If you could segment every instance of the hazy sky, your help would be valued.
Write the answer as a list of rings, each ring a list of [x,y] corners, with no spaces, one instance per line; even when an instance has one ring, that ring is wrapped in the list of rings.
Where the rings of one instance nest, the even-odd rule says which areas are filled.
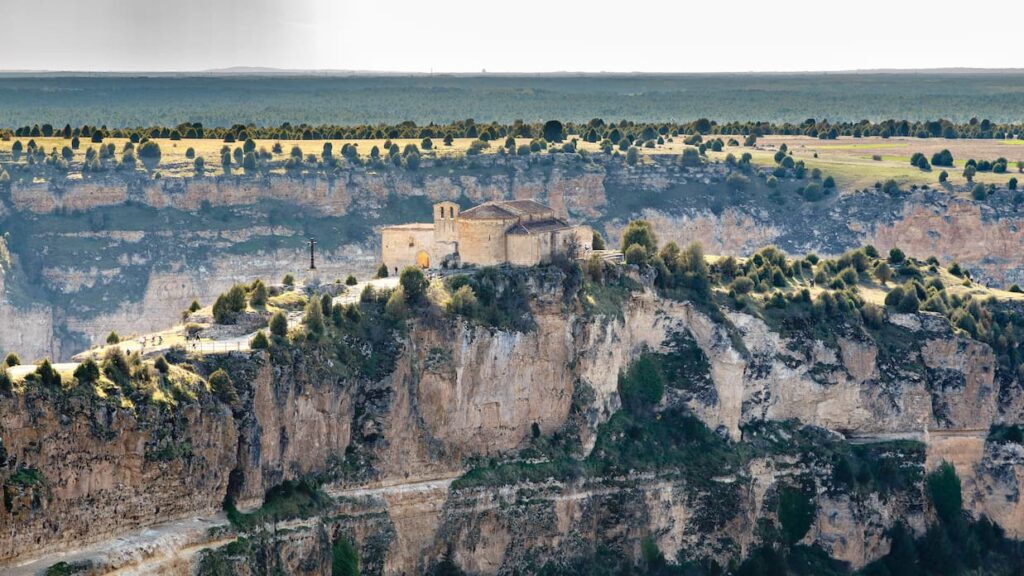
[[[840,70],[873,68],[1024,67],[1019,28],[1024,12],[1024,2],[1008,0],[977,0],[944,10],[941,2],[913,0],[810,1],[718,0],[577,1],[573,0],[147,0],[1,0],[0,15],[5,47],[0,52],[0,70],[182,71],[241,66],[311,69],[462,72],[635,71],[669,72]]]

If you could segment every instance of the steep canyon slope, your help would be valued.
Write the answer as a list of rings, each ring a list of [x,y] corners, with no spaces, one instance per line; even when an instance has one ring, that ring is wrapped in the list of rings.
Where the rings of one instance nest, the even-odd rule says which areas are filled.
[[[956,260],[982,281],[1000,285],[1024,282],[1024,261],[1019,248],[1024,237],[1019,206],[1005,193],[975,202],[965,191],[938,189],[890,194],[875,190],[845,191],[814,203],[803,200],[789,181],[771,190],[757,174],[743,191],[725,184],[731,169],[722,163],[686,168],[674,158],[653,156],[641,165],[629,166],[620,158],[549,155],[524,158],[489,155],[434,165],[428,159],[420,169],[348,167],[330,176],[217,177],[151,180],[116,176],[38,183],[15,182],[0,190],[0,225],[9,253],[0,267],[0,348],[30,357],[66,358],[77,350],[101,341],[111,329],[126,334],[146,332],[173,323],[192,300],[209,301],[234,283],[301,272],[306,266],[306,240],[318,239],[320,277],[328,282],[353,272],[365,277],[379,260],[379,226],[429,218],[429,203],[447,198],[468,205],[494,199],[536,198],[551,205],[559,214],[596,225],[614,245],[622,228],[632,218],[643,217],[655,223],[664,237],[682,242],[700,239],[708,253],[743,255],[772,242],[795,256],[812,250],[828,256],[867,242],[883,249],[895,246],[920,257],[934,255],[946,264]]]
[[[426,219],[430,202],[449,198],[467,205],[498,198],[538,198],[570,218],[597,224],[614,244],[625,222],[641,216],[655,223],[665,236],[683,242],[700,239],[709,253],[745,254],[771,242],[791,253],[835,254],[868,241],[883,249],[898,245],[910,254],[960,262],[982,280],[1004,285],[1024,281],[1024,263],[1020,258],[1021,228],[1018,207],[1000,194],[980,202],[954,191],[936,190],[890,195],[877,191],[850,192],[818,202],[806,202],[784,185],[776,195],[758,183],[744,191],[731,190],[724,182],[730,169],[721,164],[688,169],[665,157],[633,168],[616,158],[585,162],[573,154],[528,159],[483,156],[452,167],[376,171],[353,167],[331,177],[290,178],[286,176],[148,180],[127,180],[115,177],[56,183],[22,184],[0,191],[2,225],[12,258],[4,270],[0,308],[0,349],[14,350],[28,357],[65,357],[81,347],[101,341],[110,329],[123,333],[144,332],[172,323],[193,299],[208,301],[235,282],[278,277],[305,269],[305,239],[318,238],[321,277],[329,281],[352,272],[368,275],[377,261],[379,225]]]
[[[232,522],[197,538],[213,549],[176,564],[179,573],[198,567],[201,572],[326,574],[339,549],[351,546],[368,574],[415,574],[451,564],[471,574],[513,574],[570,564],[609,549],[626,558],[645,559],[653,550],[671,560],[739,561],[774,541],[803,545],[856,569],[887,555],[897,522],[919,535],[936,520],[924,476],[946,460],[961,477],[963,505],[974,518],[989,517],[1015,538],[1024,537],[1024,444],[989,432],[1024,420],[1024,399],[1019,376],[1005,372],[993,349],[934,313],[886,312],[883,322],[869,326],[840,316],[823,324],[777,324],[770,313],[719,308],[658,294],[647,275],[580,283],[576,274],[553,267],[508,273],[495,282],[496,300],[527,314],[498,324],[425,306],[412,322],[391,318],[381,303],[363,302],[360,320],[342,319],[318,339],[297,334],[265,351],[193,358],[177,357],[165,377],[138,364],[129,382],[88,386],[67,377],[59,390],[31,381],[16,386],[0,404],[3,459],[2,559],[8,562],[105,541],[162,523],[216,515],[225,502]],[[116,559],[98,554],[91,569],[146,567],[183,553],[183,547]],[[218,368],[230,375],[237,397],[207,384]],[[655,400],[643,390],[653,373],[665,389]]]

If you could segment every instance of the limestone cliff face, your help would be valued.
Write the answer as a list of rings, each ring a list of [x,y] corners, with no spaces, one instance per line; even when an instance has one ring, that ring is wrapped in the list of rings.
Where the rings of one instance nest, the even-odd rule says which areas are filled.
[[[324,179],[309,179],[269,178],[264,180],[234,179],[229,177],[155,181],[136,183],[113,179],[80,182],[64,186],[55,186],[45,183],[14,187],[11,194],[11,200],[16,210],[42,214],[60,211],[85,211],[122,204],[129,200],[138,201],[156,208],[175,208],[188,211],[197,211],[206,206],[252,205],[266,199],[279,200],[317,208],[329,215],[343,215],[352,199],[345,193],[344,186],[336,187],[335,182]]]
[[[230,472],[235,462],[236,430],[229,411],[221,404],[206,402],[184,405],[171,410],[149,406],[139,410],[73,397],[57,401],[55,393],[33,390],[3,398],[0,404],[0,428],[3,444],[3,506],[0,510],[0,557],[7,559],[110,539],[132,528],[150,526],[159,522],[219,510]]]
[[[880,222],[865,227],[865,241],[874,243],[880,250],[898,246],[909,253],[934,255],[945,261],[958,261],[982,272],[983,279],[1003,286],[1024,280],[1018,256],[1024,233],[1020,225],[1020,213],[1017,207],[992,206],[960,197],[938,202],[923,198],[903,205],[897,218],[890,222]]]
[[[7,248],[5,236],[0,235],[0,349],[13,351],[24,350],[54,357],[60,357],[59,342],[55,339],[53,309],[41,304],[31,304],[27,306],[16,306],[10,301],[6,277],[13,269],[15,261]]]
[[[965,479],[964,496],[969,510],[998,519],[1011,534],[1022,534],[1016,495],[1024,463],[1016,446],[993,446],[984,441],[989,425],[998,420],[998,393],[993,386],[994,358],[986,346],[953,334],[941,318],[926,315],[895,318],[920,345],[912,352],[917,369],[901,368],[880,355],[876,343],[842,336],[833,342],[788,342],[755,318],[737,314],[730,319],[740,329],[747,352],[736,351],[725,329],[690,305],[641,295],[631,300],[621,319],[592,320],[539,313],[536,333],[485,332],[472,325],[416,334],[418,372],[398,370],[409,389],[396,391],[394,407],[404,416],[391,424],[387,461],[404,463],[392,470],[383,469],[384,483],[419,480],[451,470],[436,457],[496,455],[523,445],[534,422],[546,433],[566,423],[573,409],[571,380],[592,389],[590,433],[618,407],[616,376],[641,350],[668,350],[673,333],[690,334],[707,357],[712,389],[682,397],[707,425],[739,440],[743,425],[792,419],[833,430],[867,443],[910,437],[925,442],[928,456],[917,463],[926,470],[944,460],[954,463]],[[392,516],[395,548],[388,548],[385,574],[418,573],[447,550],[469,573],[502,573],[612,543],[638,552],[641,539],[651,535],[668,558],[681,549],[741,553],[754,546],[756,519],[774,514],[769,503],[780,487],[812,470],[788,456],[755,461],[739,477],[718,479],[722,486],[736,486],[738,495],[730,512],[712,520],[707,517],[722,489],[699,489],[677,479],[642,476],[575,483],[556,482],[432,492],[366,503]],[[898,519],[922,530],[929,514],[922,486],[906,494],[855,496],[828,487],[828,479],[819,479],[818,510],[806,542],[820,545],[835,557],[860,567],[888,551],[887,528]],[[944,448],[943,437],[965,436],[983,450],[972,455]],[[402,520],[417,510],[415,523]]]
[[[226,368],[236,383],[240,399],[229,408],[208,395],[170,410],[147,406],[132,410],[36,390],[16,393],[0,402],[4,498],[0,518],[4,561],[109,538],[164,521],[212,513],[229,494],[244,507],[258,504],[265,491],[285,480],[314,476],[327,479],[326,492],[338,496],[333,508],[318,517],[288,524],[288,534],[259,548],[293,573],[323,574],[332,541],[342,536],[357,543],[367,574],[422,573],[446,553],[469,574],[503,574],[611,546],[639,557],[641,542],[649,537],[669,559],[681,551],[724,559],[741,556],[758,544],[758,520],[775,520],[779,491],[804,485],[818,505],[804,540],[857,567],[887,553],[887,529],[898,519],[921,531],[930,517],[921,475],[944,460],[954,463],[963,481],[965,507],[999,522],[1010,535],[1024,536],[1024,506],[1020,505],[1024,447],[987,440],[988,428],[1021,399],[994,386],[995,360],[989,347],[954,333],[941,318],[927,314],[890,317],[886,334],[897,338],[902,355],[895,359],[885,343],[839,326],[827,341],[783,336],[758,319],[737,312],[717,322],[691,303],[661,299],[648,292],[635,292],[616,317],[592,316],[563,301],[560,274],[537,272],[531,285],[533,330],[503,330],[441,315],[423,317],[394,337],[394,367],[381,379],[339,374],[329,361],[314,354],[237,354],[208,360],[200,369]],[[643,352],[678,354],[682,345],[702,359],[700,372],[669,385],[662,408],[684,406],[725,442],[775,445],[726,474],[709,478],[665,471],[449,484],[470,466],[521,461],[534,436],[576,435],[583,459],[619,406],[618,375]],[[917,475],[897,491],[853,490],[836,483],[830,451],[848,441],[881,448],[869,458],[893,458]],[[824,429],[807,441],[794,425]],[[915,440],[924,444],[885,444],[895,439]],[[814,449],[789,448],[804,442]]]
[[[1024,262],[1020,258],[1021,214],[1010,198],[998,194],[978,203],[962,191],[930,190],[892,196],[876,191],[847,191],[820,202],[805,202],[785,185],[771,195],[757,176],[748,190],[733,191],[723,183],[730,170],[722,164],[685,169],[669,157],[631,168],[619,159],[558,154],[530,157],[483,156],[449,166],[427,162],[416,171],[347,166],[320,177],[217,177],[128,181],[112,177],[54,183],[18,184],[0,193],[0,229],[9,231],[22,297],[1,299],[0,348],[16,350],[26,357],[63,356],[103,338],[110,329],[129,335],[172,323],[193,299],[208,303],[235,282],[279,278],[286,273],[301,273],[306,267],[305,238],[316,235],[321,251],[318,264],[321,280],[371,273],[379,259],[379,226],[427,218],[429,202],[452,199],[468,204],[497,199],[536,198],[551,205],[559,215],[596,225],[614,245],[629,219],[643,217],[653,222],[663,240],[701,241],[707,253],[746,254],[771,243],[794,255],[812,251],[829,256],[870,241],[882,250],[897,245],[910,254],[958,261],[982,281],[1002,285],[1024,282]]]
[[[249,500],[258,505],[266,490],[284,481],[316,473],[323,469],[330,459],[343,457],[351,435],[352,409],[351,390],[304,378],[301,371],[296,379],[275,377],[274,370],[270,365],[261,363],[251,381],[251,401],[241,422],[241,438],[239,449],[240,490],[235,496],[244,502]]]
[[[53,316],[54,312],[52,308],[41,305],[24,308],[14,306],[7,302],[0,302],[0,349],[14,351],[26,351],[27,357],[62,357],[60,339],[55,336]]]

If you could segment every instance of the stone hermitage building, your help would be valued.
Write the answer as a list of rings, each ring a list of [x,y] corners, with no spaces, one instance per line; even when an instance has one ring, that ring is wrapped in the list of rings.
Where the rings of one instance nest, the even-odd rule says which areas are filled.
[[[551,261],[555,255],[573,255],[586,258],[591,253],[593,233],[589,226],[571,224],[555,215],[551,208],[534,200],[512,200],[487,202],[461,212],[458,204],[446,200],[433,205],[433,223],[415,223],[384,227],[381,232],[382,259],[391,274],[411,265],[427,268],[467,263],[482,266],[504,264],[528,266]]]

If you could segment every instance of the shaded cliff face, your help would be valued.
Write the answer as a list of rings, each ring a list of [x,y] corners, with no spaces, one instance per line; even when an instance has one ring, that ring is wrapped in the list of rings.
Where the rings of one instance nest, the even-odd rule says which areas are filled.
[[[0,191],[0,231],[6,233],[13,260],[6,269],[0,305],[0,347],[33,358],[48,355],[61,358],[102,339],[112,328],[123,334],[150,331],[175,322],[192,300],[211,301],[233,283],[302,272],[307,266],[306,239],[315,236],[319,247],[319,277],[325,281],[371,273],[379,260],[379,226],[429,219],[431,201],[454,200],[466,206],[493,199],[536,198],[570,219],[591,223],[615,244],[626,222],[639,216],[650,220],[665,240],[701,241],[709,254],[747,254],[772,242],[791,254],[835,254],[868,241],[883,250],[897,245],[909,254],[959,262],[981,280],[1001,285],[1024,282],[1024,262],[1020,260],[1021,218],[1018,204],[1007,194],[996,194],[979,203],[963,191],[932,190],[890,195],[875,191],[845,191],[819,202],[806,202],[795,193],[798,182],[784,182],[773,192],[759,175],[745,191],[732,190],[724,183],[729,170],[724,164],[685,169],[666,156],[633,168],[616,158],[557,155],[506,158],[488,155],[443,168],[426,162],[420,170],[344,168],[329,177],[300,179],[276,176],[255,180],[242,177],[124,181],[117,178],[30,185],[18,184]]]
[[[3,508],[0,519],[5,535],[0,553],[4,559],[73,547],[114,538],[130,527],[146,527],[163,521],[219,511],[236,456],[237,431],[228,408],[209,399],[172,408],[145,406],[138,409],[82,397],[63,397],[62,393],[31,388],[23,393],[5,396],[0,404],[0,427],[3,443]]]
[[[146,406],[129,409],[53,391],[20,390],[0,402],[4,498],[0,522],[14,537],[2,551],[4,560],[103,539],[171,519],[210,514],[226,497],[244,507],[255,506],[269,489],[291,480],[317,477],[332,500],[308,519],[288,521],[280,539],[255,536],[214,558],[255,574],[286,565],[288,573],[322,574],[338,541],[353,542],[367,574],[422,573],[446,556],[469,573],[505,574],[584,557],[606,546],[638,559],[644,541],[652,542],[667,558],[744,558],[770,534],[819,547],[831,556],[860,567],[889,551],[887,531],[897,520],[920,532],[933,516],[922,479],[943,460],[957,465],[966,509],[995,519],[1011,536],[1024,536],[1019,495],[1024,466],[1021,443],[991,441],[987,433],[993,423],[1019,421],[1020,395],[994,384],[995,359],[989,347],[958,334],[938,315],[891,315],[879,331],[869,332],[838,324],[827,335],[783,334],[756,318],[739,312],[716,320],[700,307],[637,290],[626,297],[615,317],[593,315],[565,297],[566,276],[555,268],[532,271],[527,282],[533,329],[513,332],[428,310],[408,325],[384,322],[367,308],[363,327],[336,339],[275,347],[268,352],[210,357],[195,365],[198,373],[227,370],[240,396],[229,407],[206,392],[172,410]],[[623,392],[637,365],[646,362],[661,372],[666,392],[656,406],[639,406]],[[800,521],[784,516],[782,501],[799,497],[815,502]],[[214,548],[225,545],[223,532],[209,539]]]

